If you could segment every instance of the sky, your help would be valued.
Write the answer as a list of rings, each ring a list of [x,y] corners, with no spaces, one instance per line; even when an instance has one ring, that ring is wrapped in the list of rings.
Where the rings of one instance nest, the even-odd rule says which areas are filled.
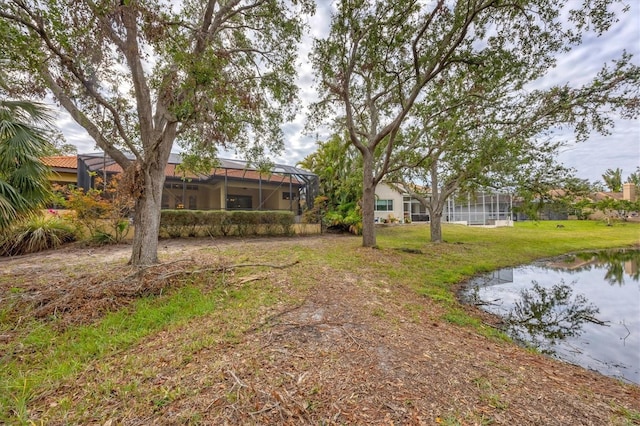
[[[539,85],[544,85],[586,83],[598,72],[603,64],[620,56],[623,50],[634,55],[634,63],[640,64],[640,1],[628,0],[631,9],[626,13],[619,16],[620,20],[612,30],[600,37],[589,37],[584,40],[583,44],[568,54],[558,57],[557,65]],[[640,121],[616,119],[614,127],[609,135],[592,134],[586,142],[574,143],[571,133],[562,133],[562,139],[567,141],[567,146],[560,152],[559,161],[569,167],[575,168],[577,177],[593,182],[602,180],[602,175],[608,169],[622,168],[623,180],[640,166]],[[330,3],[319,0],[316,13],[309,21],[309,31],[304,37],[300,46],[300,56],[298,62],[299,75],[298,79],[300,102],[299,113],[293,122],[283,124],[282,128],[285,138],[285,147],[282,153],[272,158],[276,163],[294,165],[316,149],[318,135],[305,134],[304,129],[307,106],[318,98],[314,88],[314,77],[308,58],[313,38],[326,36],[329,27],[331,11]],[[85,131],[72,120],[68,114],[61,110],[58,124],[68,143],[78,146],[78,153],[97,152],[95,144]],[[234,152],[221,152],[219,157],[228,158],[237,157]],[[328,135],[320,135],[320,141]]]

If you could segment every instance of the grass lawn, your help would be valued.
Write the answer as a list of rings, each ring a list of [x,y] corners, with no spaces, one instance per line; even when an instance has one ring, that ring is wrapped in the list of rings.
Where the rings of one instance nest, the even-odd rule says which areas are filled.
[[[553,222],[518,222],[514,228],[475,228],[453,225],[443,226],[444,244],[430,244],[428,226],[420,225],[378,227],[378,249],[363,249],[359,237],[339,237],[333,246],[313,243],[313,237],[287,240],[256,240],[251,245],[241,242],[201,245],[189,252],[192,258],[181,265],[171,258],[160,256],[167,265],[161,272],[146,271],[144,277],[133,274],[122,261],[105,264],[85,256],[83,263],[38,261],[38,254],[24,259],[34,270],[20,264],[20,259],[0,260],[12,270],[0,276],[0,422],[12,424],[33,422],[78,423],[101,421],[123,415],[120,408],[109,408],[110,395],[124,395],[131,400],[128,415],[149,410],[149,392],[156,392],[151,398],[152,413],[160,413],[174,401],[196,398],[200,384],[171,390],[160,387],[153,391],[145,391],[145,371],[163,360],[152,355],[135,362],[130,354],[160,343],[181,356],[173,368],[193,369],[195,354],[207,348],[240,344],[251,333],[268,328],[268,320],[304,303],[331,274],[353,278],[359,285],[369,282],[385,291],[410,291],[417,297],[425,296],[436,306],[429,314],[430,321],[469,329],[488,340],[505,339],[502,335],[465,312],[455,298],[454,286],[475,274],[575,251],[640,245],[640,224],[624,223],[608,226],[600,222],[575,221]],[[83,299],[42,316],[36,314],[55,297],[63,298],[55,289],[69,284],[94,288],[123,283],[124,276],[133,288],[146,279],[165,283],[154,290],[124,297],[105,311],[81,320],[68,321],[68,316],[82,308]],[[368,309],[377,320],[410,321],[425,310],[417,304],[405,303],[403,313],[393,312],[383,305]],[[83,394],[83,403],[74,402],[74,392],[62,392],[85,383],[91,372],[99,372],[104,381],[89,394]],[[612,407],[623,421],[637,419],[640,414],[634,407]],[[451,419],[478,419],[479,414],[453,413]],[[191,422],[203,421],[202,414],[195,410]],[[81,256],[85,248],[77,248],[66,256]],[[144,376],[138,381],[125,380],[139,373]],[[207,324],[208,330],[205,335],[197,324]],[[258,406],[251,418],[262,413]],[[185,250],[193,244],[184,239]],[[106,297],[118,298],[108,291]]]

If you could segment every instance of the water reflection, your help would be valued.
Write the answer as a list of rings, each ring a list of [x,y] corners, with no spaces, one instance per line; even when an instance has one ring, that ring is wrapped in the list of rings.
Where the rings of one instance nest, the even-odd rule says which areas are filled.
[[[581,253],[531,265],[500,270],[472,281],[463,295],[463,299],[503,318],[504,330],[518,341],[537,348],[543,352],[613,377],[617,377],[640,384],[640,250],[624,250]]]
[[[633,281],[639,281],[640,277],[640,257],[637,250],[629,249],[621,249],[619,250],[608,250],[596,252],[585,252],[564,257],[558,262],[550,262],[549,266],[568,271],[569,272],[578,272],[600,268],[606,268],[605,279],[612,285],[618,284],[622,286],[625,282],[625,275]]]
[[[581,293],[572,298],[573,288],[562,281],[549,289],[542,286],[536,281],[532,281],[532,288],[521,290],[519,299],[506,315],[505,322],[508,333],[515,339],[532,345],[543,352],[549,354],[555,353],[554,346],[559,342],[567,338],[581,335],[583,331],[583,324],[588,322],[606,325],[603,321],[598,320],[595,315],[599,313],[599,308],[589,302],[587,298]]]

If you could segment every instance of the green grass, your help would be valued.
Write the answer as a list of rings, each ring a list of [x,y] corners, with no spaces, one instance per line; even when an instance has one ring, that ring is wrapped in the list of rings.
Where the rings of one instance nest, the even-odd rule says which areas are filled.
[[[561,255],[569,252],[640,245],[640,223],[620,223],[607,227],[605,223],[592,221],[541,221],[516,223],[514,227],[494,228],[479,228],[454,225],[443,225],[444,243],[429,243],[429,226],[420,226],[396,227],[381,228],[377,235],[378,246],[383,250],[390,249],[398,253],[408,251],[419,251],[423,254],[404,254],[400,256],[400,265],[392,270],[387,270],[387,266],[380,267],[379,271],[414,288],[416,292],[443,304],[448,309],[441,319],[460,325],[473,327],[483,335],[506,338],[490,327],[483,326],[479,321],[460,310],[454,290],[455,285],[475,275],[504,267],[526,264],[536,259]],[[561,223],[564,228],[556,228]]]
[[[53,325],[34,321],[27,325],[32,330],[21,339],[3,348],[5,352],[18,354],[0,365],[0,424],[4,421],[11,423],[27,421],[27,405],[32,398],[53,384],[80,371],[93,361],[101,359],[123,350],[144,338],[159,331],[177,327],[187,321],[215,312],[223,313],[237,331],[221,330],[219,336],[203,336],[204,343],[197,340],[190,342],[194,349],[207,344],[207,338],[231,341],[252,324],[260,306],[271,304],[285,295],[274,295],[272,286],[245,285],[233,288],[217,287],[212,291],[204,292],[198,282],[178,289],[166,295],[139,299],[132,307],[108,314],[96,324],[71,328],[62,333],[57,333]]]
[[[444,225],[443,230],[444,244],[430,244],[428,226],[401,226],[378,229],[378,250],[363,249],[360,237],[346,237],[328,251],[325,245],[317,249],[309,245],[289,245],[266,253],[246,252],[236,246],[214,251],[212,255],[227,258],[232,263],[252,262],[287,263],[296,258],[302,263],[286,277],[298,291],[303,292],[318,284],[330,270],[347,271],[356,277],[410,287],[418,294],[432,299],[444,308],[440,319],[464,327],[470,327],[491,338],[505,338],[501,334],[465,313],[457,302],[454,290],[457,284],[475,274],[575,251],[629,246],[640,244],[640,224],[623,223],[610,227],[601,222],[563,221],[564,228],[556,228],[557,222],[535,222],[517,223],[515,227],[491,229]],[[163,331],[175,329],[189,321],[216,317],[221,327],[214,333],[200,336],[179,348],[186,364],[190,361],[192,353],[221,341],[232,344],[242,338],[247,329],[254,327],[262,309],[279,302],[292,303],[291,295],[284,294],[264,279],[231,288],[222,284],[222,277],[204,277],[162,296],[142,298],[130,307],[107,315],[95,324],[68,328],[65,332],[57,332],[52,323],[23,319],[20,326],[26,332],[9,343],[0,344],[0,402],[0,422],[15,423],[27,422],[30,401],[91,365],[100,369],[109,357]],[[8,306],[0,305],[0,330],[9,328]],[[167,390],[159,390],[154,403],[165,404],[176,396]],[[390,321],[385,309],[375,308],[370,313],[381,321]],[[407,318],[416,320],[420,304],[405,307]],[[636,413],[625,413],[626,418],[635,418]],[[105,380],[105,392],[109,391],[109,382]]]
[[[534,222],[518,223],[512,228],[475,228],[452,225],[443,227],[443,234],[446,242],[441,244],[430,243],[428,228],[420,226],[403,227],[401,236],[396,228],[382,228],[378,234],[378,245],[383,248],[397,249],[402,248],[421,250],[424,255],[407,254],[402,256],[402,274],[417,277],[414,283],[416,290],[430,296],[452,300],[446,295],[450,285],[476,274],[504,267],[527,263],[539,258],[555,256],[574,251],[620,247],[640,244],[640,224],[619,224],[610,228],[598,222],[576,221],[563,222],[566,228],[556,228],[557,222]]]
[[[615,414],[619,418],[615,419],[617,424],[632,425],[640,424],[640,412],[635,410],[626,408],[621,406],[614,406]]]

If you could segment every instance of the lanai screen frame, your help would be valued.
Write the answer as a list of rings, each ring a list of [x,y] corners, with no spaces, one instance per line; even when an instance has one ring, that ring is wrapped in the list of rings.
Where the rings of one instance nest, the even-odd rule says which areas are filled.
[[[313,173],[294,166],[279,164],[274,164],[269,171],[273,175],[289,177],[289,183],[290,193],[292,193],[293,178],[299,187],[300,201],[304,200],[307,209],[313,208],[314,200],[319,194],[319,177]],[[107,169],[117,164],[112,158],[102,152],[78,154],[78,186],[86,190],[90,189],[93,183],[90,173],[102,174],[105,178],[109,175],[118,173]],[[252,166],[250,162],[245,160],[219,158],[213,173],[215,174],[217,170],[239,170],[261,172],[258,168]],[[167,164],[180,165],[180,154],[171,154]],[[215,175],[199,175],[192,178],[205,182],[213,180]],[[262,176],[257,179],[247,179],[247,181],[256,182],[262,186]],[[133,155],[127,155],[128,158],[134,161]],[[257,206],[262,205],[262,199]],[[226,206],[221,209],[226,211]],[[165,176],[166,179],[173,176]],[[266,178],[263,182],[269,182]]]
[[[456,192],[447,198],[446,211],[447,222],[465,222],[469,226],[485,226],[490,225],[492,221],[501,220],[511,221],[514,219],[513,212],[513,194],[509,192],[504,192],[488,190],[481,190],[473,193],[465,192]],[[505,209],[500,209],[501,205],[505,206]],[[489,205],[489,211],[486,210]],[[488,197],[489,203],[486,202]],[[477,208],[481,205],[481,209]]]

